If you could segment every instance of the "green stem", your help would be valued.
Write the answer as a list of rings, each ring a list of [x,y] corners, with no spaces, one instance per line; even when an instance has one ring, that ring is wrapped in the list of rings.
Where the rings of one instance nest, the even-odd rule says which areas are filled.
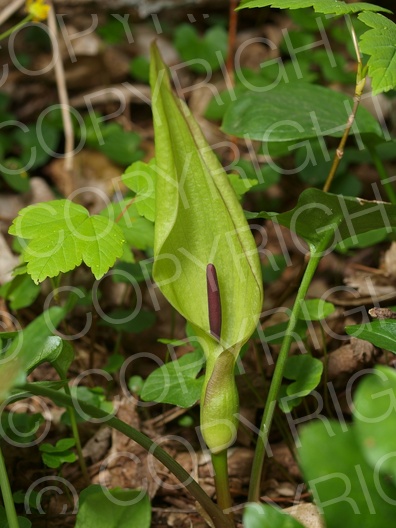
[[[389,180],[389,176],[382,161],[377,152],[375,147],[373,146],[366,145],[380,177],[381,181],[389,200],[392,204],[396,204],[396,194],[391,182]]]
[[[232,500],[229,487],[228,469],[227,454],[228,450],[226,449],[218,454],[211,454],[213,468],[215,473],[214,477],[217,499],[217,503],[221,510],[232,518],[232,514],[231,510],[232,506]]]
[[[67,409],[69,415],[72,432],[75,442],[80,467],[85,481],[87,485],[91,484],[87,468],[83,454],[77,422],[75,410],[73,406],[68,406]],[[66,383],[64,389],[67,395],[71,398],[70,386]]]
[[[232,522],[208,496],[205,492],[186,470],[158,445],[145,435],[112,415],[98,408],[76,399],[83,412],[94,418],[103,419],[107,419],[107,425],[117,430],[136,442],[150,453],[174,474],[208,514],[212,520],[215,528],[234,528]],[[73,399],[66,394],[32,383],[26,383],[20,387],[28,393],[49,398],[58,406],[67,407],[73,406]]]
[[[326,248],[330,239],[331,233],[322,240],[321,246],[312,251],[305,271],[291,312],[286,334],[281,347],[271,383],[261,424],[253,462],[248,499],[251,502],[258,502],[259,498],[261,477],[265,455],[265,451],[268,441],[272,421],[283,376],[285,365],[289,352],[302,303],[304,299],[322,255],[322,251]]]
[[[8,523],[9,528],[19,528],[19,525],[9,481],[5,464],[2,452],[0,447],[0,485],[4,504]]]
[[[16,31],[22,27],[27,23],[32,20],[32,15],[28,14],[24,19],[14,26],[10,28],[6,31],[4,33],[0,34],[0,41],[6,38],[10,35],[15,31]]]

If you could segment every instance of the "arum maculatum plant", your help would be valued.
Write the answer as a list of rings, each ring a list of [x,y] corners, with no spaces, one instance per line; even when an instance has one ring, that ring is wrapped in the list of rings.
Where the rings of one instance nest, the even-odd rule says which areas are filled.
[[[192,326],[204,349],[206,360],[206,372],[201,399],[201,429],[204,440],[211,452],[214,467],[218,502],[223,511],[232,506],[227,481],[227,449],[235,440],[238,422],[238,396],[234,375],[234,368],[242,346],[252,334],[257,324],[263,301],[261,270],[256,245],[239,202],[223,168],[207,143],[198,125],[185,104],[172,93],[168,71],[161,58],[157,46],[153,44],[151,52],[151,69],[150,73],[157,167],[156,190],[156,217],[153,276],[159,288],[171,304]]]

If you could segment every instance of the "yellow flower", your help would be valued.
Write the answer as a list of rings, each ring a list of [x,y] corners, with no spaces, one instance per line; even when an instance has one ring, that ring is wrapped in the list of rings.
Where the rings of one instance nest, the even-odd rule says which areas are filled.
[[[33,21],[37,22],[42,21],[47,19],[50,7],[45,0],[26,0],[26,10],[31,16]]]

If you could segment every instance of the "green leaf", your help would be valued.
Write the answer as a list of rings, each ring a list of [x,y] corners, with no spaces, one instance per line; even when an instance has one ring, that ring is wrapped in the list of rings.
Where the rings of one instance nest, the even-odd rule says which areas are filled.
[[[395,370],[385,366],[377,366],[373,372],[362,380],[358,387],[354,399],[353,413],[357,437],[362,447],[363,455],[368,464],[383,475],[391,477],[394,484],[396,480],[396,469],[394,432],[396,428],[396,374]]]
[[[369,30],[362,35],[359,43],[361,51],[370,56],[368,63],[369,74],[372,78],[372,89],[374,95],[384,91],[388,91],[396,87],[396,23],[380,14],[364,12],[359,15],[359,19],[373,29]]]
[[[100,213],[104,217],[117,219],[117,226],[122,229],[123,234],[127,244],[134,248],[145,250],[154,246],[154,230],[153,223],[145,218],[141,217],[133,200],[129,199],[125,199],[116,203],[112,203]]]
[[[287,227],[309,243],[312,248],[322,247],[324,239],[331,234],[332,239],[328,242],[327,248],[334,244],[340,244],[344,240],[351,239],[357,242],[358,235],[377,229],[385,227],[389,233],[396,224],[396,206],[384,202],[370,201],[328,193],[315,189],[307,189],[300,195],[296,207],[286,213],[266,213],[250,214],[248,218],[266,218]]]
[[[33,371],[38,365],[48,361],[53,365],[61,378],[66,378],[67,372],[74,358],[74,351],[71,344],[67,341],[63,341],[59,336],[52,336],[47,338],[41,350],[38,350],[36,354],[32,357],[26,367],[27,372]]]
[[[131,76],[140,81],[147,83],[149,82],[149,68],[150,70],[149,61],[143,56],[138,56],[131,60],[129,68]]]
[[[335,311],[335,307],[332,303],[324,301],[323,299],[310,299],[302,302],[301,305],[301,310],[298,316],[301,319],[308,321],[320,321],[325,319]]]
[[[379,319],[368,323],[347,326],[345,329],[348,335],[351,335],[368,341],[380,348],[391,351],[396,354],[396,321],[384,319],[384,320]]]
[[[305,528],[297,520],[279,508],[277,508],[268,504],[248,504],[244,511],[243,520],[243,524],[244,528]]]
[[[72,270],[83,262],[92,269],[93,273],[97,279],[101,278],[115,262],[116,258],[121,256],[124,239],[121,229],[113,221],[102,216],[90,216],[85,208],[68,200],[56,200],[29,206],[21,210],[18,217],[14,220],[9,232],[14,235],[29,240],[23,254],[25,261],[28,262],[27,270],[36,284],[48,277],[53,277]]]
[[[220,54],[220,61],[224,61],[227,53],[227,46],[228,38],[227,33],[223,27],[219,26],[215,26],[207,30],[203,38],[200,38],[195,28],[190,24],[180,24],[175,31],[174,45],[183,61],[187,62],[191,61],[188,65],[190,69],[198,73],[205,74],[209,71],[217,71],[220,67],[219,59],[218,55]]]
[[[390,526],[394,521],[394,516],[396,496],[396,489],[387,478],[376,474],[372,467],[363,459],[360,441],[353,426],[326,420],[326,422],[318,421],[303,428],[300,435],[301,445],[299,452],[300,463],[307,483],[311,489],[317,506],[323,512],[326,528],[339,528],[341,519],[343,526],[350,528],[376,528]]]
[[[284,378],[295,381],[286,387],[286,395],[278,401],[283,412],[291,412],[292,408],[300,403],[301,399],[309,394],[319,385],[323,370],[323,363],[319,359],[312,357],[309,353],[304,355],[292,356],[288,357],[285,365]]]
[[[186,408],[192,406],[200,397],[204,379],[203,377],[196,379],[196,377],[202,369],[204,362],[204,357],[201,351],[198,350],[191,353],[185,354],[178,360],[165,364],[151,373],[146,380],[140,395],[143,401],[153,401],[175,405]]]
[[[249,91],[243,94],[235,101],[230,103],[225,113],[221,129],[228,134],[265,142],[272,142],[297,141],[325,136],[342,137],[353,106],[352,98],[344,94],[322,86],[313,85],[303,82],[297,83],[279,83],[276,88],[262,93]],[[351,133],[355,131],[361,135],[368,134],[383,137],[382,130],[377,120],[363,107],[359,107]]]
[[[146,528],[150,528],[151,522],[151,508],[149,498],[143,490],[123,489],[118,488],[114,489],[110,489],[97,485],[92,485],[80,492],[79,507],[75,528],[129,528],[133,527]]]
[[[48,467],[53,468],[59,468],[62,464],[67,463],[71,463],[77,460],[76,454],[72,451],[70,449],[75,446],[75,438],[65,438],[58,441],[55,446],[48,443],[42,443],[39,448],[42,453],[42,457],[43,461]]]
[[[0,416],[1,426],[1,433],[2,437],[8,437],[17,444],[24,444],[34,442],[37,440],[36,434],[41,424],[45,421],[43,416],[41,414],[37,413],[30,414],[18,412],[8,412],[3,410]],[[16,401],[13,397],[13,403]]]
[[[148,164],[140,161],[134,163],[128,167],[122,177],[123,183],[137,195],[134,203],[139,214],[152,222],[155,220],[155,194],[156,172],[156,165],[154,157]]]
[[[287,9],[295,9],[313,7],[316,13],[341,15],[363,11],[380,11],[391,12],[385,8],[364,2],[348,3],[341,0],[242,0],[238,9],[247,8],[266,7],[270,6],[274,8]]]
[[[254,179],[243,178],[238,174],[233,173],[228,175],[229,180],[233,189],[239,200],[241,199],[244,194],[245,194],[253,187],[258,183],[258,180]]]
[[[28,274],[24,273],[13,278],[10,282],[3,284],[0,289],[0,295],[10,302],[10,306],[12,310],[18,310],[30,306],[36,299],[40,292],[40,286],[34,283],[30,276]]]
[[[28,369],[28,365],[32,362],[34,357],[40,355],[47,339],[56,327],[64,317],[65,313],[63,309],[59,307],[53,307],[48,310],[38,317],[23,330],[19,331],[5,352],[0,358],[0,402],[5,400],[13,386],[24,382]],[[3,337],[0,332],[0,339]]]

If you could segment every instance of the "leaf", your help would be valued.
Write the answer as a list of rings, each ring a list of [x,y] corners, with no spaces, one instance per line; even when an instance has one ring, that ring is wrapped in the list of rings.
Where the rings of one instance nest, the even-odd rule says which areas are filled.
[[[323,299],[310,299],[302,302],[301,305],[301,310],[299,313],[298,318],[308,321],[320,321],[325,319],[335,311],[335,307],[332,303],[324,301]]]
[[[1,528],[9,528],[9,525],[6,512],[4,506],[0,506],[0,524]],[[30,520],[25,517],[19,516],[17,516],[19,528],[31,528],[32,525]]]
[[[207,264],[212,263],[216,267],[221,297],[223,321],[221,337],[227,347],[239,346],[247,340],[254,330],[261,310],[262,298],[262,286],[261,271],[255,243],[238,200],[220,163],[208,145],[187,107],[172,93],[166,70],[157,49],[152,47],[151,81],[153,99],[156,157],[158,169],[156,191],[156,223],[153,276],[162,291],[169,301],[194,327],[195,332],[211,346],[216,346],[216,340],[211,336],[209,324],[206,273]]]
[[[105,209],[101,213],[102,216],[112,219],[113,218],[117,219],[117,226],[122,229],[123,234],[126,241],[131,247],[144,250],[153,247],[154,243],[154,230],[153,223],[145,218],[141,217],[133,200],[129,199],[125,199],[116,203],[112,203]]]
[[[306,481],[312,492],[317,506],[324,516],[326,528],[339,528],[342,519],[342,525],[351,528],[380,528],[390,526],[394,521],[396,489],[387,478],[376,474],[363,458],[359,439],[353,426],[327,420],[312,423],[303,428],[300,435],[301,445],[299,452],[300,463]]]
[[[146,528],[150,528],[151,522],[151,505],[148,497],[143,490],[123,489],[118,488],[114,489],[110,489],[97,485],[92,485],[80,492],[79,507],[75,528],[129,528],[133,527]]]
[[[392,226],[396,226],[396,206],[384,202],[370,201],[328,193],[315,189],[308,189],[301,193],[296,207],[286,213],[265,213],[249,214],[248,218],[267,218],[288,228],[309,243],[312,249],[322,246],[327,236],[331,235],[331,239],[326,245],[326,249],[333,245],[352,238],[352,242],[357,240],[358,235],[377,229],[385,227],[388,232],[392,231]]]
[[[42,457],[43,461],[48,467],[53,468],[58,468],[64,463],[71,463],[77,460],[76,454],[72,451],[70,449],[75,446],[75,438],[63,438],[57,442],[55,446],[51,444],[47,443],[42,443],[39,448],[42,453]]]
[[[284,378],[295,381],[286,387],[286,395],[279,400],[280,408],[285,412],[290,412],[296,403],[298,405],[303,397],[309,394],[319,385],[323,370],[323,362],[309,354],[293,356],[288,357],[285,365]]]
[[[90,216],[85,208],[68,200],[56,200],[29,206],[21,210],[9,230],[10,234],[28,240],[23,254],[24,260],[28,263],[27,270],[36,284],[49,277],[53,277],[72,270],[83,262],[92,269],[93,273],[97,279],[101,278],[114,263],[117,257],[121,256],[124,239],[121,229],[113,221],[102,216]]]
[[[0,366],[0,403],[7,398],[12,387],[20,383],[23,383],[26,377],[28,366],[33,361],[35,357],[40,356],[42,350],[48,337],[52,334],[54,328],[58,325],[65,315],[64,309],[59,307],[52,307],[38,317],[23,330],[19,331],[5,352],[1,357]],[[4,334],[0,333],[0,340]]]
[[[220,67],[220,63],[223,62],[227,54],[227,44],[228,38],[227,33],[223,27],[219,26],[215,26],[207,30],[203,38],[200,38],[195,28],[190,24],[180,24],[175,31],[174,45],[183,61],[185,61],[191,70],[201,74],[207,74],[208,72],[217,71]]]
[[[34,283],[28,274],[24,273],[13,278],[10,282],[3,284],[0,289],[0,295],[10,302],[10,308],[13,310],[18,310],[30,306],[37,298],[40,292],[40,286]]]
[[[353,412],[356,431],[365,459],[370,466],[382,474],[391,478],[395,483],[396,473],[396,461],[394,455],[395,442],[394,433],[396,426],[396,372],[391,368],[384,366],[377,366],[371,374],[365,377],[359,385],[354,398]]]
[[[395,45],[396,39],[396,23],[380,14],[364,12],[359,15],[359,19],[373,29],[369,30],[362,35],[359,43],[361,51],[370,56],[368,63],[369,74],[372,78],[372,90],[374,95],[384,91],[388,91],[396,87],[396,49]]]
[[[333,14],[340,15],[362,11],[379,11],[392,12],[385,8],[364,2],[349,3],[339,0],[242,0],[238,9],[246,8],[265,7],[270,6],[274,8],[287,9],[295,9],[313,7],[315,12],[325,14]]]
[[[238,99],[230,103],[225,113],[221,129],[228,134],[240,137],[266,142],[297,141],[325,136],[342,137],[353,106],[353,98],[325,87],[302,82],[297,83],[278,83],[276,88],[262,93],[249,91],[240,95]],[[383,137],[382,130],[377,120],[363,107],[359,107],[351,132],[356,132],[362,135],[368,134]]]
[[[33,371],[37,366],[47,361],[53,365],[61,378],[66,378],[67,372],[74,358],[74,351],[70,343],[62,340],[59,336],[52,336],[47,338],[41,350],[38,351],[30,360],[25,369],[29,372]]]
[[[392,352],[396,354],[396,321],[392,320],[381,320],[379,319],[372,322],[347,326],[345,329],[347,334],[366,340],[378,347]]]
[[[268,504],[248,504],[244,510],[243,523],[244,528],[305,528],[297,520],[279,508],[277,508]]]
[[[178,360],[165,364],[151,373],[144,383],[142,391],[140,395],[143,401],[153,401],[175,405],[186,408],[192,406],[200,397],[204,379],[203,377],[196,379],[196,377],[202,369],[204,362],[204,357],[199,350],[184,355]]]
[[[128,167],[122,177],[123,183],[137,195],[134,203],[139,214],[152,222],[155,220],[155,196],[156,168],[155,159],[153,158],[148,164],[140,161],[134,163]]]

